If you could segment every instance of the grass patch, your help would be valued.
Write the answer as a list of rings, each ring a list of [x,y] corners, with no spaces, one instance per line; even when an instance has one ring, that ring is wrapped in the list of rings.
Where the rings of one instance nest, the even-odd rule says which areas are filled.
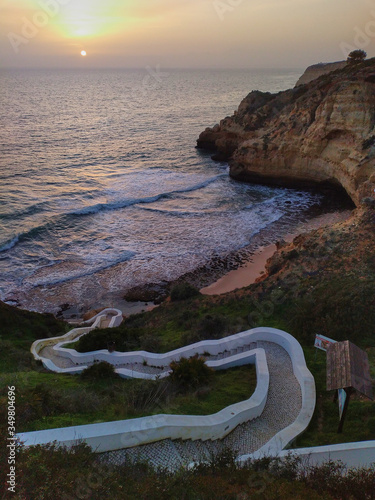
[[[47,373],[27,372],[15,374],[4,374],[0,376],[0,403],[4,409],[8,385],[16,385],[17,411],[17,431],[21,432],[134,418],[161,413],[206,415],[214,413],[232,404],[250,398],[256,386],[256,374],[254,365],[247,366],[216,372],[208,384],[194,389],[182,391],[167,379],[158,381],[132,380],[117,377],[112,379],[104,378],[89,380],[76,376]]]
[[[207,415],[215,413],[228,406],[244,400],[248,399],[254,391],[256,386],[256,376],[254,364],[245,366],[221,371],[216,371],[211,382],[211,387],[207,386],[185,395],[180,395],[176,397],[174,402],[167,407],[168,413],[175,414]]]
[[[339,414],[338,403],[333,401],[334,391],[326,392],[326,352],[310,347],[304,349],[307,364],[315,379],[317,394],[316,408],[313,417],[307,430],[300,436],[296,439],[296,447],[317,446],[347,442],[373,440],[375,435],[375,406],[373,402],[355,393],[351,398],[342,433],[338,435],[337,430],[339,423]],[[375,365],[375,349],[371,349],[369,358],[373,369]]]
[[[31,345],[36,339],[51,337],[65,334],[70,328],[66,323],[56,320],[51,314],[39,314],[15,308],[0,302],[0,373],[11,373],[21,371],[38,370],[41,365],[35,362],[30,352]]]
[[[212,304],[209,298],[203,296],[199,296],[180,303],[170,303],[148,312],[126,318],[119,327],[112,329],[96,329],[80,338],[77,342],[65,346],[81,352],[88,352],[107,348],[108,342],[114,342],[116,351],[121,352],[140,350],[163,353],[206,339],[217,339],[248,329],[249,325],[247,317],[249,309],[248,301],[241,301],[241,303]]]

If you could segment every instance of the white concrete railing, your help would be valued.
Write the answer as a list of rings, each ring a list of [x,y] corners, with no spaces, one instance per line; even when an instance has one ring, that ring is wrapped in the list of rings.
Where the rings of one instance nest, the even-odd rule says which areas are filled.
[[[84,322],[88,324],[93,323],[92,328],[98,328],[100,323],[107,317],[111,315],[112,317],[109,323],[108,328],[118,327],[123,321],[123,316],[122,311],[114,308],[106,308],[90,319]]]
[[[36,340],[32,345],[30,350],[36,360],[41,361],[46,369],[59,373],[64,373],[77,374],[82,372],[87,367],[67,368],[69,369],[60,368],[53,363],[53,361],[48,358],[39,355],[40,351],[46,347],[50,347],[61,344],[69,343],[80,338],[80,337],[101,326],[102,322],[110,315],[113,315],[109,323],[109,328],[115,327],[120,325],[123,319],[122,311],[112,308],[107,308],[102,311],[89,320],[85,321],[86,324],[92,324],[91,326],[79,328],[74,328],[64,335],[57,337],[53,337],[46,339]]]
[[[281,449],[308,425],[315,403],[315,391],[314,384],[302,358],[298,341],[290,342],[288,337],[280,336],[282,332],[272,329],[259,328],[249,331],[257,334],[257,340],[265,340],[277,343],[286,349],[291,358],[296,376],[300,383],[302,392],[302,409],[295,422],[272,438],[268,443],[255,453],[238,457],[240,462],[272,455],[282,457],[290,454],[300,457],[311,465],[319,465],[329,460],[340,460],[349,467],[369,466],[375,462],[375,441],[358,442],[307,448],[285,450]],[[158,440],[175,436],[178,428],[178,416],[159,415],[138,419],[57,429],[18,434],[26,446],[47,443],[55,440],[62,444],[71,445],[78,439],[83,439],[97,451],[106,451],[117,449],[119,441],[122,448],[145,443],[154,431],[157,435]],[[104,311],[90,320],[94,325],[90,328],[75,329],[62,337],[37,341],[33,345],[33,354],[38,360],[38,353],[45,345],[53,345],[60,340],[60,345],[73,340],[86,333],[98,325],[97,320]],[[131,354],[133,363],[143,362],[146,355],[150,361],[156,365],[162,355],[141,352]],[[263,377],[260,359],[261,353],[253,353],[258,358],[257,369],[257,388],[253,396],[264,391],[264,385],[259,383]],[[90,355],[104,353],[110,356],[106,360],[120,364],[119,353],[110,354],[105,351],[99,351]],[[49,359],[43,358],[43,364],[54,371],[66,371],[56,367]],[[207,344],[216,341],[207,341],[187,347],[199,347],[197,352],[201,352],[202,346],[206,350]],[[137,376],[133,370],[117,369],[124,376]],[[236,358],[240,359],[242,355],[224,358],[228,368]],[[245,332],[219,341],[224,346],[226,340],[234,339],[249,332]],[[172,352],[176,355],[183,353],[187,356],[186,347]],[[84,367],[69,369],[72,374],[74,370],[82,371]],[[206,419],[211,417],[202,417],[210,427],[211,423]],[[165,366],[167,359],[163,360],[161,366]],[[82,358],[74,361],[82,362]],[[65,349],[61,348],[60,354]],[[230,344],[226,344],[227,350]]]
[[[250,351],[207,363],[216,369],[255,362],[257,371],[257,387],[251,399],[230,406],[213,415],[201,417],[195,416],[159,415],[137,419],[33,432],[20,434],[19,438],[27,445],[47,443],[55,440],[70,447],[78,439],[82,439],[94,449],[99,452],[109,451],[157,441],[167,438],[176,439],[215,439],[222,438],[241,423],[248,421],[260,415],[266,402],[269,380],[269,375],[263,349],[255,349]],[[86,356],[85,363],[94,360],[89,356],[103,355],[101,359],[114,363],[141,363],[145,361],[149,364],[162,367],[168,366],[174,360],[207,352],[215,356],[225,350],[229,351],[257,341],[266,341],[275,343],[285,348],[292,360],[293,371],[301,387],[302,399],[302,409],[294,424],[288,427],[286,432],[278,433],[273,448],[285,446],[306,428],[311,418],[315,405],[315,386],[313,377],[306,367],[303,351],[299,343],[288,333],[270,328],[257,328],[218,340],[204,341],[164,354],[154,354],[143,351],[131,353],[108,353],[104,350],[93,353],[75,353],[79,360]],[[66,351],[70,359],[73,351],[56,346],[59,353]],[[130,376],[127,372],[122,376]]]
[[[280,331],[268,328],[266,329],[260,329],[264,331],[259,333],[259,340],[265,340],[276,343],[283,347],[288,353],[292,362],[294,374],[298,381],[301,388],[302,396],[302,404],[300,412],[296,420],[290,425],[279,432],[258,451],[267,455],[274,454],[283,449],[305,430],[312,417],[315,408],[316,394],[314,380],[306,365],[302,348],[300,344],[292,337],[288,334],[295,342],[290,342],[288,338],[284,336],[280,336]],[[244,455],[238,459],[242,461],[249,459],[250,455]]]
[[[249,399],[229,406],[214,414],[206,416],[176,415],[157,415],[134,419],[39,431],[19,434],[19,438],[27,446],[35,444],[44,444],[55,441],[66,446],[72,446],[79,439],[83,440],[98,452],[102,452],[125,448],[153,442],[168,438],[175,439],[204,439],[219,439],[229,433],[239,424],[260,416],[266,403],[269,381],[269,376],[265,353],[263,349],[255,349],[250,352],[240,354],[217,361],[217,369],[255,362],[257,373],[257,386],[255,391]]]
[[[314,466],[323,464],[329,461],[341,461],[347,468],[360,467],[369,467],[375,463],[375,440],[369,441],[346,443],[316,447],[310,447],[297,449],[285,450],[272,454],[268,452],[267,456],[275,456],[283,458],[289,455],[301,458],[303,464]],[[248,456],[253,459],[261,458],[265,456],[264,452],[258,451]]]

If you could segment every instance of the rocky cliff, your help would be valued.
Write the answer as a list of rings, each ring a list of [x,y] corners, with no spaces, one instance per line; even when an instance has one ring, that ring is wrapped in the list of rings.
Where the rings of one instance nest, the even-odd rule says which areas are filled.
[[[343,68],[347,65],[347,61],[339,61],[341,62],[327,63],[321,63],[313,65],[308,67],[303,74],[299,79],[296,85],[297,86],[309,83],[313,80],[318,78],[321,76],[329,73]]]
[[[374,198],[375,182],[375,58],[356,65],[349,65],[342,69],[323,76],[307,84],[276,94],[253,91],[241,103],[235,114],[222,120],[219,124],[202,132],[197,142],[197,147],[215,152],[214,159],[229,161],[230,174],[233,178],[244,181],[297,187],[324,186],[344,188],[357,206],[361,205],[366,198]]]

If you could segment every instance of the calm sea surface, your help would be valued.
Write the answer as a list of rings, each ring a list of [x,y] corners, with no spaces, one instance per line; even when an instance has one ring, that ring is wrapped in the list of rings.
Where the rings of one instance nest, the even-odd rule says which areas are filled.
[[[193,71],[139,70],[3,71],[0,77],[1,88],[0,231],[0,300],[41,311],[56,311],[59,305],[67,302],[84,308],[115,303],[124,291],[135,285],[174,279],[183,274],[249,245],[262,228],[270,234],[279,223],[292,227],[309,208],[322,202],[323,196],[304,192],[237,183],[229,179],[227,165],[213,162],[209,156],[194,149],[199,132],[234,111],[251,90],[278,91],[293,87],[302,71]]]

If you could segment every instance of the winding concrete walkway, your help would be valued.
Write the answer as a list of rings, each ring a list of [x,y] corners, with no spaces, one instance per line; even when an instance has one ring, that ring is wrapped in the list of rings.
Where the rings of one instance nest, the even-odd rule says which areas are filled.
[[[293,423],[297,418],[302,406],[301,388],[294,374],[290,357],[282,347],[269,342],[256,342],[258,343],[244,347],[252,349],[259,347],[265,349],[270,378],[268,395],[266,405],[260,417],[237,426],[232,432],[222,439],[213,441],[191,440],[173,440],[169,439],[145,445],[100,454],[102,460],[114,464],[120,464],[130,460],[137,460],[148,461],[155,466],[166,467],[173,470],[195,461],[204,460],[226,448],[232,449],[236,456],[241,456],[255,452],[267,444],[273,436]],[[227,356],[231,355],[228,351]]]
[[[75,329],[63,336],[34,342],[31,350],[35,358],[41,360],[46,368],[59,373],[78,373],[98,360],[105,360],[113,363],[120,376],[152,379],[168,376],[170,361],[195,354],[205,355],[207,364],[218,370],[255,362],[257,370],[257,387],[251,399],[226,408],[220,412],[205,417],[160,415],[129,420],[25,433],[18,435],[27,446],[55,441],[70,446],[80,437],[100,453],[100,461],[119,464],[131,460],[142,460],[173,470],[196,461],[204,460],[226,448],[232,449],[239,460],[244,460],[255,452],[267,453],[280,451],[306,428],[312,416],[315,405],[315,386],[313,378],[306,366],[302,350],[298,342],[286,332],[269,328],[259,328],[214,341],[204,341],[164,354],[153,354],[142,351],[130,353],[109,353],[105,350],[88,353],[78,353],[74,350],[64,348],[64,344],[76,340],[93,329],[104,325],[117,326],[122,320],[120,311],[107,309],[91,320],[92,326]]]

